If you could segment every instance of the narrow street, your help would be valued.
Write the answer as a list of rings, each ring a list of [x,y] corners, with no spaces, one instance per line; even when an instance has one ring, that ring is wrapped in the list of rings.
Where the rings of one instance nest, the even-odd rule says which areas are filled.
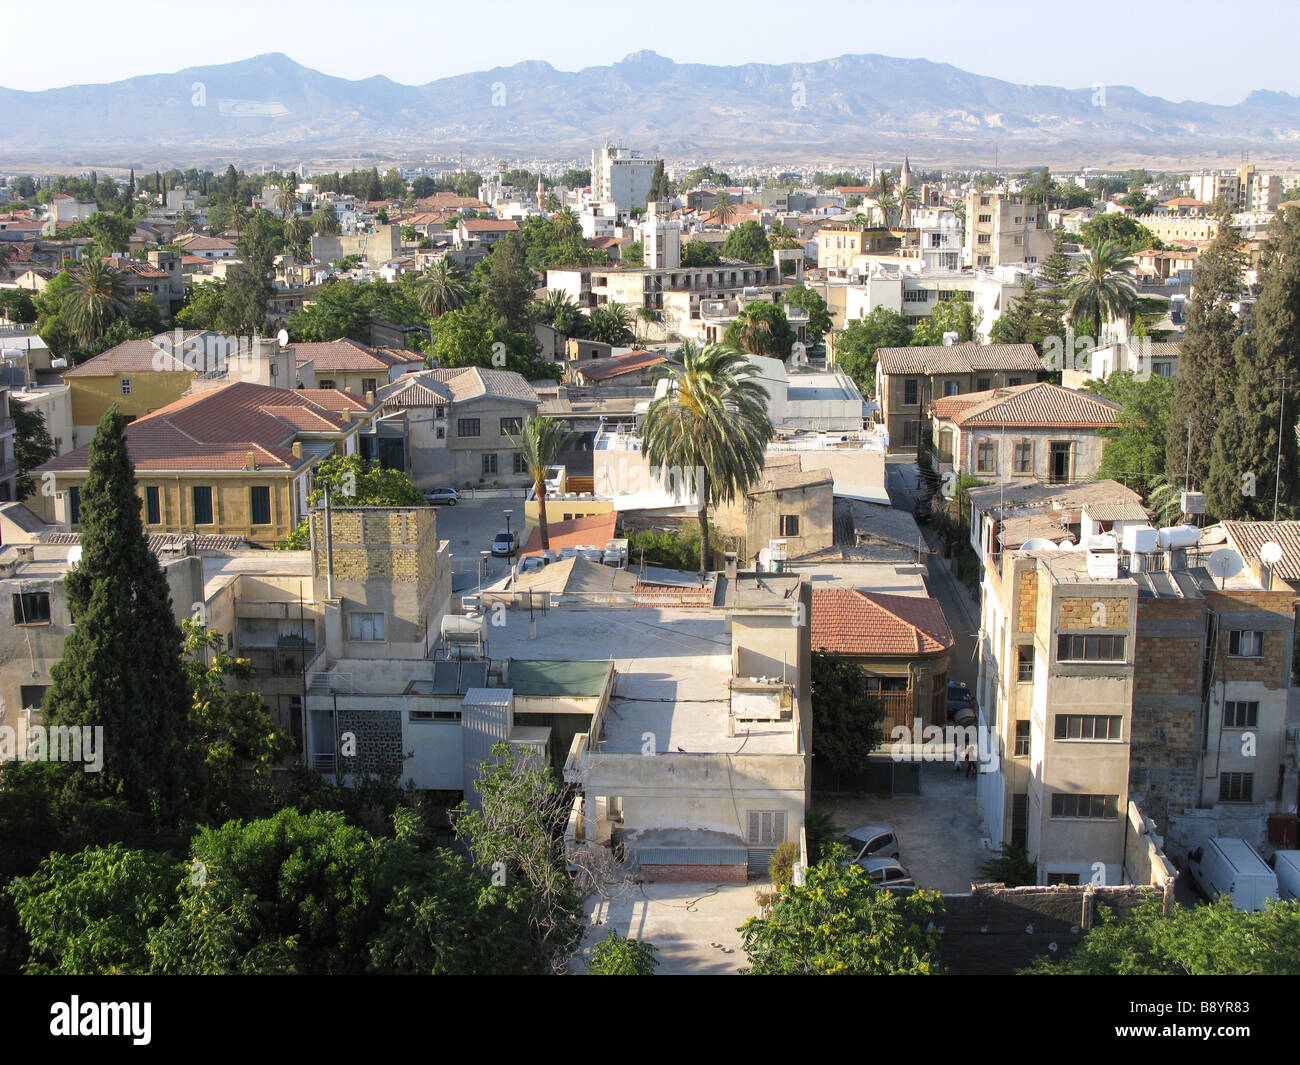
[[[927,559],[928,583],[932,594],[940,603],[956,642],[950,657],[950,679],[963,682],[974,690],[978,673],[978,658],[979,606],[952,574],[942,556],[938,539],[927,525],[919,524],[931,553]],[[919,473],[912,459],[899,459],[886,461],[886,488],[893,506],[914,513],[920,488]]]

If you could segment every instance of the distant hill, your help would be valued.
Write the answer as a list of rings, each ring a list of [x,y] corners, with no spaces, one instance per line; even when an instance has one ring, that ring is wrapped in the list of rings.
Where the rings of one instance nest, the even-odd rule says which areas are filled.
[[[275,52],[238,62],[92,85],[28,92],[0,88],[0,156],[7,160],[43,159],[145,165],[205,158],[259,159],[364,155],[416,158],[456,153],[560,156],[585,153],[606,138],[674,158],[888,160],[910,151],[915,159],[991,164],[995,149],[1004,165],[1027,161],[1090,162],[1126,157],[1174,160],[1237,156],[1243,148],[1265,157],[1292,158],[1300,145],[1300,97],[1258,90],[1234,106],[1168,101],[1121,86],[1075,89],[1019,85],[919,59],[854,54],[807,64],[722,66],[679,64],[647,50],[608,66],[564,73],[540,61],[406,86],[381,77],[355,81],[324,75]]]

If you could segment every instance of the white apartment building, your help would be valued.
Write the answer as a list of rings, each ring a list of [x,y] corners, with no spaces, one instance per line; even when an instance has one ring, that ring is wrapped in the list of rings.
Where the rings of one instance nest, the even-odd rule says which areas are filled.
[[[608,144],[592,151],[592,195],[594,200],[614,202],[618,215],[625,215],[633,208],[644,207],[648,198],[655,169],[662,160],[641,157],[641,152]]]

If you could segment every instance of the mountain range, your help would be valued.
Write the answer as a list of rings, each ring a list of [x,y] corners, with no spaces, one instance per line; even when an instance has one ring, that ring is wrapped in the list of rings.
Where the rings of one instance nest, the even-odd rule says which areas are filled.
[[[646,50],[612,64],[565,73],[544,62],[529,62],[407,86],[381,76],[355,81],[321,74],[280,53],[114,82],[28,92],[0,87],[0,165],[34,161],[151,167],[212,161],[416,160],[457,155],[582,156],[607,139],[672,159],[834,162],[896,161],[907,151],[915,161],[961,165],[1060,165],[1183,164],[1232,160],[1246,149],[1262,161],[1291,159],[1300,147],[1300,97],[1259,90],[1233,106],[1167,101],[1121,85],[1076,89],[1021,85],[922,60],[855,54],[803,64],[723,66],[678,63]]]

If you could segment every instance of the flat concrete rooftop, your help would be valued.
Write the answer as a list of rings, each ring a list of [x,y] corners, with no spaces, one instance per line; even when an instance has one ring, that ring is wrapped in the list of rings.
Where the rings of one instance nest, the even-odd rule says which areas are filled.
[[[507,611],[505,625],[488,627],[489,654],[493,659],[512,658],[511,670],[526,669],[525,661],[613,662],[616,673],[614,689],[604,719],[604,738],[595,746],[596,753],[641,754],[651,733],[655,752],[781,754],[797,752],[792,721],[739,725],[737,735],[729,735],[730,712],[731,640],[726,627],[726,613],[720,610],[601,606],[589,607],[564,606],[536,615],[537,639],[530,639],[527,611]]]

